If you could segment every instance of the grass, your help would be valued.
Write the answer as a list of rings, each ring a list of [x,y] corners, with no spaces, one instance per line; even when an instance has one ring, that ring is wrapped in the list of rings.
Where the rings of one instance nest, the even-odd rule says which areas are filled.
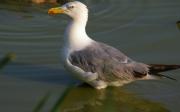
[[[0,61],[0,69],[2,69],[10,62],[16,58],[16,54],[14,53],[9,53],[3,57]]]
[[[74,86],[68,86],[64,91],[59,97],[55,103],[50,111],[51,112],[58,112],[59,108],[60,110],[61,105],[65,99],[66,97],[73,87]],[[49,92],[37,103],[37,104],[33,111],[34,112],[41,112],[41,111],[44,107],[48,100],[51,95]]]
[[[33,111],[34,112],[40,112],[46,103],[50,96],[51,95],[49,91],[37,104]]]
[[[176,24],[178,28],[179,30],[180,28],[180,21],[177,21]]]

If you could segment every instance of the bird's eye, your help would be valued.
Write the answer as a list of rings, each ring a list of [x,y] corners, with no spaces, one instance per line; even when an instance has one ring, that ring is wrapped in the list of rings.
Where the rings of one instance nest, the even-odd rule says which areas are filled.
[[[68,6],[68,9],[73,9],[75,7],[73,6]]]

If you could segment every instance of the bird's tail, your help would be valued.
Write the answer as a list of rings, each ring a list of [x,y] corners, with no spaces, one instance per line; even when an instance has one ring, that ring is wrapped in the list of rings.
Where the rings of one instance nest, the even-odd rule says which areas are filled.
[[[149,74],[156,77],[163,77],[174,80],[177,80],[171,77],[160,74],[162,72],[173,70],[178,69],[180,68],[180,65],[169,65],[155,64],[149,64]]]

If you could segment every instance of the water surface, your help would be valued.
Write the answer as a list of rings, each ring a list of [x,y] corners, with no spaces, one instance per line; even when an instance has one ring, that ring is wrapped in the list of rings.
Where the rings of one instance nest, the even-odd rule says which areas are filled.
[[[5,67],[0,73],[0,86],[1,90],[0,97],[0,111],[5,112],[10,112],[14,111],[23,112],[30,112],[41,98],[50,90],[53,96],[48,101],[44,111],[48,111],[52,106],[59,96],[69,84],[78,82],[70,76],[64,69],[60,61],[60,49],[63,44],[63,35],[64,29],[69,19],[65,16],[61,15],[53,17],[48,15],[47,12],[48,8],[53,7],[50,5],[20,4],[21,5],[14,4],[0,3],[0,57],[1,57],[10,52],[15,52],[18,58],[12,63]],[[81,0],[88,5],[89,10],[89,21],[87,27],[87,31],[90,37],[98,41],[101,41],[111,45],[119,49],[135,60],[148,63],[180,64],[180,43],[180,31],[176,26],[176,21],[180,20],[180,0],[175,0],[171,1],[167,0],[158,0],[154,1],[150,0],[97,0]],[[99,94],[98,91],[87,88],[76,87],[70,92],[61,108],[67,111],[67,106],[70,110],[73,108],[80,108],[75,111],[80,112],[84,109],[91,111],[97,110],[102,111],[102,109],[109,111],[121,111],[123,112],[131,110],[122,110],[129,107],[132,111],[139,112],[143,109],[152,108],[161,110],[163,112],[170,111],[175,112],[179,112],[180,108],[180,101],[179,100],[180,96],[179,81],[176,82],[166,79],[158,81],[143,81],[135,82],[118,89],[108,89]],[[179,80],[180,80],[180,71],[176,69],[176,71],[164,73]],[[102,93],[104,98],[100,100],[100,107],[91,106],[96,104],[97,100],[89,99],[86,97],[91,96],[87,91],[92,92],[92,96],[96,99],[101,98]],[[73,99],[73,95],[76,98],[79,93],[82,99]],[[156,110],[143,110],[146,111],[158,111]],[[131,103],[131,101],[138,101],[134,103]],[[78,106],[74,104],[77,102]]]

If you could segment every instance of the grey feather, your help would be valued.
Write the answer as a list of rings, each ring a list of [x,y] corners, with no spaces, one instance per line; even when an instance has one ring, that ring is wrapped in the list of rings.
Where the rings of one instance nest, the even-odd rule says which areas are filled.
[[[94,73],[97,72],[98,74],[98,78],[99,80],[103,80],[107,82],[122,80],[133,80],[137,78],[141,78],[147,75],[148,71],[148,65],[141,63],[136,62],[131,59],[115,48],[112,47],[102,43],[95,42],[93,43],[85,48],[85,49],[79,51],[75,51],[70,54],[69,59],[72,64],[79,67],[85,71],[86,72],[90,72]]]

